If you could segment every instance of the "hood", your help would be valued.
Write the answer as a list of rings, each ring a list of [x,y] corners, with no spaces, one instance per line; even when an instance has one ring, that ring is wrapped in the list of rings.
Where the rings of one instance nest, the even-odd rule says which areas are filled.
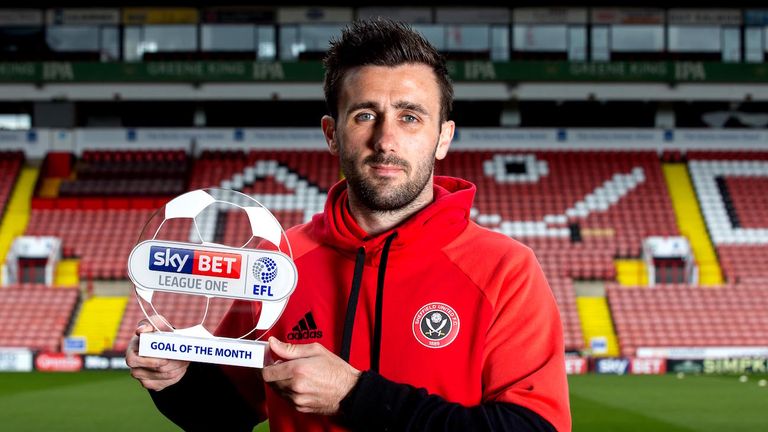
[[[379,254],[387,237],[391,236],[394,231],[397,235],[390,247],[391,252],[396,252],[400,255],[423,254],[426,248],[440,248],[461,233],[468,224],[470,212],[476,189],[473,184],[465,180],[451,177],[434,176],[434,199],[432,203],[392,229],[374,236],[368,235],[355,221],[348,209],[348,194],[346,180],[342,180],[333,186],[329,192],[323,213],[313,216],[311,234],[320,242],[351,256],[355,255],[357,248],[365,247],[367,259],[375,259]]]

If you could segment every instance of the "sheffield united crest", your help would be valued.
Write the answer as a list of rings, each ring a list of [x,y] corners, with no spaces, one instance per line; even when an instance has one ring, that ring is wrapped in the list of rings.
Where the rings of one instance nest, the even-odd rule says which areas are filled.
[[[414,317],[412,324],[414,336],[421,344],[429,348],[441,348],[447,346],[455,340],[458,334],[460,327],[460,321],[458,315],[453,308],[443,303],[434,302],[421,307]]]

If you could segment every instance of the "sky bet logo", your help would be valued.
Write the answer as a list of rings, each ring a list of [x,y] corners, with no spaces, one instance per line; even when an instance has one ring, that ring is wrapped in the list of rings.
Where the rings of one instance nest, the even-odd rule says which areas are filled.
[[[241,262],[242,258],[237,254],[176,248],[152,246],[150,250],[150,258],[149,269],[155,271],[217,277],[235,279],[240,279]]]

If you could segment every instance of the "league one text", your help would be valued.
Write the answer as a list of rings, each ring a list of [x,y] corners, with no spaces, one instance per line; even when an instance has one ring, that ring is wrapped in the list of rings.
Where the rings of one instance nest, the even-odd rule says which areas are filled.
[[[129,275],[138,289],[244,300],[275,302],[286,300],[296,286],[296,268],[291,258],[283,253],[263,250],[251,250],[219,246],[212,246],[157,240],[148,240],[138,244],[133,250],[129,258]],[[265,363],[267,347],[266,342],[215,337],[209,334],[183,331],[143,333],[140,337],[139,354],[143,356],[261,368]],[[193,328],[188,330],[202,330]]]

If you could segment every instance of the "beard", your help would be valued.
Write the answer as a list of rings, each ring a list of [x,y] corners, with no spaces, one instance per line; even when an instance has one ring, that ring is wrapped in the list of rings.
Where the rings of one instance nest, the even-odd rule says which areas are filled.
[[[361,166],[357,166],[355,155],[345,153],[343,143],[339,142],[341,168],[346,178],[349,189],[359,201],[363,205],[370,210],[380,212],[389,212],[405,208],[415,200],[428,185],[432,177],[435,162],[434,157],[425,158],[414,168],[407,161],[396,156],[376,153],[363,159]],[[377,179],[364,177],[363,166],[372,165],[390,165],[402,168],[406,176],[405,182],[400,184],[391,184],[394,179]]]

